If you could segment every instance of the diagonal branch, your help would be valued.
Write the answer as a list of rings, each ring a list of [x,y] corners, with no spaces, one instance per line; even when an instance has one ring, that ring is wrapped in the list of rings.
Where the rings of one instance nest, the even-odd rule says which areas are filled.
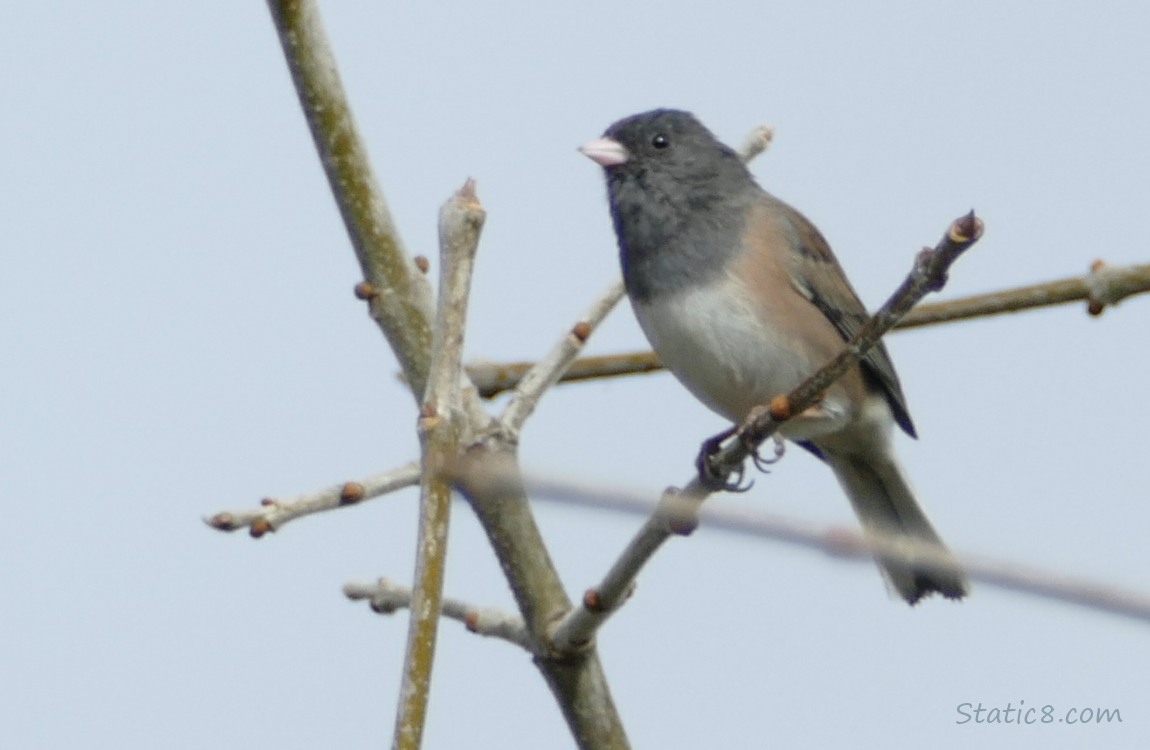
[[[940,290],[946,284],[949,267],[983,235],[983,224],[971,210],[966,216],[956,219],[934,249],[925,248],[917,255],[911,272],[883,306],[877,311],[834,359],[784,397],[775,399],[767,410],[750,423],[741,427],[735,438],[711,458],[708,465],[721,479],[739,471],[753,448],[775,433],[782,422],[814,405],[831,384],[852,367],[927,293]]]
[[[534,411],[543,394],[556,383],[582,349],[590,335],[624,295],[624,289],[621,279],[612,284],[592,306],[580,321],[557,343],[549,354],[529,369],[515,387],[515,394],[500,418],[500,422],[513,440],[517,440],[523,424]]]
[[[982,223],[972,212],[954,222],[934,250],[925,249],[918,254],[911,272],[888,301],[847,344],[841,353],[788,394],[776,398],[767,409],[740,427],[733,437],[716,451],[700,454],[700,472],[681,491],[671,487],[665,492],[656,509],[625,549],[599,585],[584,595],[583,606],[571,610],[552,630],[552,647],[560,652],[575,651],[591,643],[595,633],[625,599],[642,567],[672,534],[690,534],[698,524],[698,509],[714,490],[735,486],[728,479],[733,475],[741,478],[744,462],[762,442],[773,435],[785,420],[811,406],[826,389],[861,358],[901,316],[930,291],[937,291],[945,284],[948,267],[983,235]]]
[[[269,0],[269,5],[299,98],[326,174],[367,282],[362,291],[369,299],[370,313],[385,335],[417,400],[424,393],[431,348],[432,297],[430,286],[405,249],[370,164],[366,147],[357,130],[315,0]]]

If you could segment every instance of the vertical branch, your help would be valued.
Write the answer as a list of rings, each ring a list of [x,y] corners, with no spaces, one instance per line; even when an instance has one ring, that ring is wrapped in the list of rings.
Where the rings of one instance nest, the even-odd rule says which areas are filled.
[[[369,164],[365,148],[356,128],[314,0],[267,0],[306,117],[329,182],[364,273],[364,282],[357,287],[357,294],[369,301],[371,314],[392,347],[417,400],[427,392],[432,346],[432,310],[430,286],[404,249]],[[533,641],[537,646],[547,630],[544,624],[571,607],[534,520],[522,488],[485,497],[482,491],[472,491],[468,497],[494,547],[518,603],[531,628]],[[626,739],[596,652],[591,648],[573,658],[556,659],[538,649],[535,662],[550,686],[580,748],[625,748]],[[462,395],[471,440],[495,427],[471,387]],[[471,458],[514,457],[514,447],[488,434],[488,440],[477,440]],[[429,505],[433,487],[427,487],[423,496]]]
[[[269,0],[269,6],[299,97],[326,174],[365,277],[371,315],[386,336],[417,399],[424,393],[429,363],[432,303],[429,285],[405,249],[370,165],[366,148],[358,132],[316,4],[314,0]]]
[[[453,480],[444,470],[454,462],[467,427],[462,402],[462,354],[467,307],[475,255],[485,214],[475,195],[474,183],[470,180],[441,207],[439,225],[441,266],[440,289],[427,390],[421,410],[419,429],[423,451],[423,478],[415,580],[412,592],[407,646],[393,741],[395,750],[419,750],[425,722],[439,617],[443,602],[443,588],[451,496]]]

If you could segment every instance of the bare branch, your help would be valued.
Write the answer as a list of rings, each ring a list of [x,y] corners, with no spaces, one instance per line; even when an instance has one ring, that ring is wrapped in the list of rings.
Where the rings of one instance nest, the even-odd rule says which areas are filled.
[[[578,746],[584,750],[621,749],[629,746],[596,651],[588,648],[577,654],[555,654],[546,647],[547,633],[555,619],[571,609],[571,605],[541,537],[519,476],[518,456],[513,444],[497,432],[471,446],[456,472],[457,485],[471,504],[497,554],[530,634],[535,660],[564,713]]]
[[[531,640],[521,617],[493,608],[483,608],[455,599],[445,597],[442,601],[441,616],[463,623],[468,630],[479,635],[502,639],[531,652]],[[386,578],[381,578],[375,583],[347,583],[342,590],[350,600],[367,600],[374,611],[381,614],[392,614],[398,610],[410,608],[412,599],[412,590]]]
[[[1002,314],[1020,312],[1086,300],[1089,313],[1096,315],[1127,297],[1150,292],[1150,264],[1121,267],[1110,266],[1096,261],[1088,275],[933,303],[918,305],[896,324],[893,330],[897,331]],[[652,351],[632,352],[576,359],[560,379],[561,383],[630,375],[662,370],[663,365]],[[482,398],[491,398],[514,387],[533,364],[528,362],[472,363],[466,367]]]
[[[674,534],[689,534],[697,524],[696,514],[699,506],[709,493],[699,484],[693,496],[685,496],[674,488],[667,488],[655,509],[625,548],[600,583],[585,592],[581,606],[571,610],[555,626],[551,632],[551,647],[559,652],[580,650],[590,644],[596,632],[630,595],[640,570],[666,540]],[[697,478],[688,489],[697,484]]]
[[[442,470],[456,461],[467,424],[462,402],[462,355],[467,309],[475,257],[486,214],[476,196],[474,182],[470,180],[441,207],[439,222],[441,273],[430,369],[419,425],[423,454],[423,474],[414,588],[411,595],[408,639],[392,746],[398,750],[419,750],[425,724],[439,617],[441,610],[453,479]]]
[[[404,488],[416,485],[420,478],[420,466],[413,462],[357,482],[346,482],[317,492],[305,494],[289,500],[280,501],[265,497],[258,509],[220,512],[203,520],[211,527],[224,531],[232,531],[248,527],[253,538],[259,538],[269,532],[276,531],[291,520],[315,513],[353,505]]]
[[[461,408],[462,392],[462,354],[468,303],[476,253],[486,214],[479,201],[473,180],[469,180],[442,205],[439,216],[440,268],[439,295],[427,393],[424,398],[424,405],[436,406],[438,400],[455,410]]]
[[[630,375],[663,370],[664,366],[652,351],[637,351],[630,353],[582,357],[574,361],[560,377],[558,382],[565,383]],[[482,398],[489,399],[515,388],[527,372],[535,365],[531,362],[510,362],[506,363],[484,362],[471,362],[466,367],[467,372],[476,386],[478,393]]]
[[[734,487],[729,478],[733,473],[740,478],[744,461],[761,442],[772,436],[786,419],[805,410],[839,377],[858,361],[894,323],[927,293],[942,288],[950,265],[982,236],[982,222],[971,212],[953,223],[935,249],[925,249],[918,254],[911,272],[892,296],[849,342],[841,353],[788,394],[776,398],[770,406],[741,426],[733,438],[715,452],[700,454],[699,473],[681,490],[669,488],[655,510],[629,544],[599,585],[585,595],[582,607],[571,610],[551,631],[552,647],[560,652],[577,650],[592,642],[595,632],[622,603],[632,588],[639,571],[672,534],[689,534],[698,525],[697,510],[714,490]]]
[[[1115,305],[1127,297],[1150,291],[1150,264],[1121,267],[1110,266],[1096,260],[1089,274],[1035,285],[919,306],[910,312],[895,328],[903,329],[1022,311],[1086,300],[1090,314],[1099,315],[1106,306]]]
[[[370,164],[366,148],[358,132],[316,4],[314,0],[269,0],[269,6],[291,73],[320,158],[364,275],[365,283],[356,289],[359,295],[369,300],[370,312],[389,342],[417,400],[423,395],[430,357],[432,304],[430,286],[405,249]]]
[[[542,395],[557,381],[582,349],[591,334],[624,295],[624,288],[621,280],[617,280],[604,292],[583,317],[554,347],[550,353],[532,367],[517,384],[515,394],[499,420],[512,439],[516,441],[523,424],[534,411]]]

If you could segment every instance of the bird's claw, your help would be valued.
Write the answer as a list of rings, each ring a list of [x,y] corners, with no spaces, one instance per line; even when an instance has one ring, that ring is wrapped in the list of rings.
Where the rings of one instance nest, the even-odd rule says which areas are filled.
[[[769,473],[768,467],[778,462],[785,454],[786,443],[777,433],[772,435],[773,449],[773,455],[769,457],[764,457],[761,453],[759,447],[752,444],[745,437],[745,433],[740,433],[740,437],[755,466],[760,472]]]
[[[714,464],[713,458],[721,449],[723,443],[734,434],[749,455],[756,469],[764,473],[769,473],[768,467],[778,462],[785,453],[785,441],[777,434],[772,435],[773,455],[764,456],[745,431],[735,425],[705,440],[696,459],[696,467],[700,481],[711,491],[724,491],[741,493],[750,490],[754,483],[754,479],[747,479],[744,464],[725,472],[719,470]]]
[[[705,440],[702,445],[696,461],[696,467],[700,481],[708,489],[712,491],[724,491],[740,493],[748,491],[754,484],[753,479],[745,481],[745,467],[741,464],[730,472],[724,475],[717,470],[712,461],[724,441],[737,432],[738,428],[734,426]],[[735,479],[727,479],[732,473]]]

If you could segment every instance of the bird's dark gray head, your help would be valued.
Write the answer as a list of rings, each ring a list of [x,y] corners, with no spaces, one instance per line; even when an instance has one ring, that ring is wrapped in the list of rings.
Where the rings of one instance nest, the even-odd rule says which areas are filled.
[[[726,261],[737,251],[749,207],[762,193],[738,155],[719,140],[689,112],[660,108],[619,120],[606,130],[602,139],[586,144],[581,151],[605,168],[610,203],[628,294],[642,301],[658,294],[672,292],[691,283],[704,282],[722,270]]]
[[[605,167],[609,184],[613,190],[637,182],[646,192],[665,195],[674,202],[688,200],[695,204],[721,200],[726,196],[753,181],[745,166],[734,151],[722,143],[689,112],[670,109],[657,109],[620,120],[609,127],[600,143],[614,141],[621,149],[614,158],[599,162]]]

